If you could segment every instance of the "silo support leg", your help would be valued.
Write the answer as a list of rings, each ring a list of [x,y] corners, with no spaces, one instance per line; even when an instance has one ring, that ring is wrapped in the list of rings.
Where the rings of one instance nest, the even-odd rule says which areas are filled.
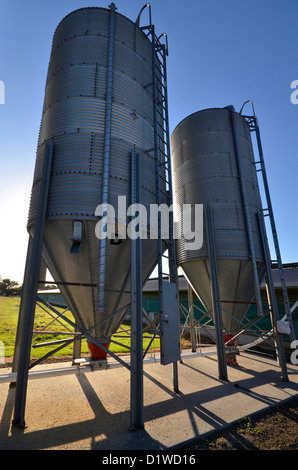
[[[284,347],[283,343],[282,336],[277,330],[277,320],[279,319],[278,308],[274,286],[271,269],[271,262],[267,239],[263,214],[259,211],[258,216],[260,233],[262,242],[265,261],[266,267],[266,288],[270,311],[271,320],[275,345],[276,350],[279,363],[282,373],[282,377],[284,381],[288,381],[288,377]]]
[[[143,407],[143,326],[142,319],[143,315],[142,298],[142,241],[140,237],[131,239],[131,368],[130,372],[131,376],[131,431],[135,431],[144,428]],[[131,153],[131,199],[132,203],[140,203],[141,199],[141,173],[140,158],[138,153],[137,155],[134,150]]]
[[[218,363],[219,378],[223,380],[228,380],[226,359],[223,332],[223,325],[221,312],[220,295],[218,281],[217,263],[216,256],[216,251],[213,228],[213,221],[211,209],[207,208],[205,210],[206,228],[208,247],[210,270],[210,276],[214,317]]]
[[[19,319],[16,341],[14,362],[17,370],[17,378],[16,387],[14,416],[12,424],[22,428],[26,427],[24,419],[28,377],[32,336],[34,321],[36,300],[41,262],[44,231],[51,169],[53,149],[53,144],[47,144],[45,150],[42,177],[40,185],[40,189],[37,216],[35,225],[34,236],[29,238],[23,286],[23,291],[20,308]]]
[[[188,284],[188,304],[189,308],[190,328],[190,334],[191,342],[192,352],[196,352],[196,344],[195,327],[194,312],[193,293],[192,287]]]
[[[173,388],[175,393],[180,393],[179,389],[178,374],[178,364],[179,363],[175,362],[173,364]]]
[[[133,431],[144,428],[143,410],[143,347],[142,324],[142,279],[141,275],[142,271],[141,254],[141,239],[132,240],[131,278],[132,301],[131,304],[131,387],[131,430]]]

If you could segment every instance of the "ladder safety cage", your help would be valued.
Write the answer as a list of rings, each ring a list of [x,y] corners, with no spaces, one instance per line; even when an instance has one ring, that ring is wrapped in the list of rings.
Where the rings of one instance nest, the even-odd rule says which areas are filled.
[[[150,4],[146,4],[142,9],[137,19],[136,23],[147,36],[150,40],[152,45],[152,79],[150,83],[143,85],[152,92],[153,110],[154,147],[148,150],[147,153],[153,153],[155,160],[156,184],[156,201],[157,205],[165,204],[169,207],[173,208],[172,176],[168,108],[167,85],[166,58],[168,53],[168,44],[166,32],[157,37],[155,32],[155,28],[151,20],[151,8]],[[162,364],[171,363],[175,364],[175,361],[180,359],[180,337],[178,334],[177,347],[176,352],[171,351],[168,358],[164,357],[168,353],[162,349],[167,349],[166,343],[169,343],[170,337],[164,339],[162,335],[171,335],[176,336],[172,329],[167,330],[169,321],[166,310],[171,309],[167,299],[165,307],[165,282],[171,283],[175,286],[171,293],[175,291],[175,296],[177,300],[177,320],[172,314],[171,321],[175,330],[175,321],[179,324],[178,289],[178,285],[176,251],[174,235],[174,223],[173,210],[169,210],[169,234],[167,238],[162,238],[162,227],[161,212],[158,210],[158,236],[157,240],[158,262],[158,279],[159,301],[160,325],[161,359]],[[147,7],[149,7],[149,25],[140,27],[139,23],[141,12]],[[177,384],[174,383],[174,389],[178,388]],[[167,266],[168,272],[164,271]],[[181,325],[177,324],[178,330]],[[176,376],[175,369],[173,374]]]
[[[255,134],[258,151],[258,161],[255,161],[256,172],[261,172],[267,207],[262,208],[263,217],[269,217],[272,236],[274,245],[276,260],[283,297],[286,317],[289,325],[291,334],[290,335],[291,341],[295,341],[296,337],[293,323],[291,310],[288,296],[281,255],[280,250],[275,222],[272,205],[265,165],[263,152],[259,126],[252,101],[248,100],[243,105],[240,111],[241,113],[245,104],[249,102],[252,103],[253,115],[242,115],[248,124],[250,129],[250,132]],[[272,259],[271,261],[271,267],[272,265]]]

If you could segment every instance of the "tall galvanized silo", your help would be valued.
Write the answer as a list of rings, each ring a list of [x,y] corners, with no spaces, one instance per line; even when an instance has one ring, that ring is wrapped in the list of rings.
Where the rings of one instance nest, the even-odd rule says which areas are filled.
[[[177,125],[173,133],[171,142],[173,166],[174,201],[182,210],[183,204],[201,204],[212,212],[218,281],[222,310],[223,329],[227,335],[235,335],[252,299],[260,295],[255,286],[261,283],[265,273],[265,262],[257,215],[262,209],[249,126],[245,119],[231,107],[202,110],[187,117]],[[202,247],[197,250],[185,249],[185,239],[182,226],[177,242],[178,265],[207,310],[213,317],[212,292],[210,287],[211,279],[206,224],[204,219],[203,242]]]
[[[117,210],[118,196],[126,196],[127,207],[131,200],[131,152],[135,153],[141,162],[142,174],[141,184],[142,188],[141,202],[149,210],[149,205],[156,202],[156,185],[155,158],[151,151],[156,145],[154,130],[153,108],[156,103],[158,115],[163,116],[162,104],[157,98],[154,104],[152,90],[152,73],[159,77],[160,65],[157,57],[152,55],[152,43],[138,25],[115,11],[115,5],[111,4],[110,9],[98,8],[82,8],[67,15],[58,26],[54,35],[47,77],[28,224],[30,235],[34,232],[44,152],[47,142],[53,142],[54,150],[43,244],[43,258],[54,279],[58,284],[78,324],[84,331],[99,323],[98,327],[91,331],[92,336],[104,344],[108,343],[128,309],[130,301],[130,238],[116,241],[107,239],[99,240],[94,233],[99,217],[94,214],[99,204],[110,204],[115,208],[116,221],[120,223]],[[157,246],[154,240],[144,239],[142,253],[144,283],[157,263]],[[164,132],[160,125],[159,134],[163,140]],[[158,99],[159,87],[157,83],[156,91]]]

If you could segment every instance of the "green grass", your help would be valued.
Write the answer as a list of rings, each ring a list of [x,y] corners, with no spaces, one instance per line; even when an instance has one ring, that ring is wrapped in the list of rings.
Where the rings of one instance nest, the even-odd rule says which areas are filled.
[[[6,357],[13,355],[16,330],[20,300],[20,298],[11,297],[0,297],[0,341],[2,341],[4,345],[4,352]]]
[[[243,417],[237,424],[237,431],[244,434],[246,433],[252,435],[259,435],[264,433],[263,429],[259,427],[254,425],[250,417]]]
[[[4,353],[5,357],[13,357],[19,311],[20,297],[0,297],[0,339],[4,346]],[[48,331],[52,331],[67,332],[70,327],[65,321],[59,319],[63,325],[57,321],[53,322],[46,329],[45,327],[53,318],[38,305],[35,312],[34,330],[41,330],[44,328]],[[33,339],[32,344],[69,338],[73,336],[46,334],[38,334]],[[55,346],[48,346],[35,348],[31,348],[31,357],[38,358],[42,357],[46,354],[60,345]],[[127,346],[130,346],[130,338],[122,331],[118,331],[112,339]],[[71,356],[73,352],[73,343],[53,354],[56,356]],[[111,343],[110,350],[115,353],[130,352],[128,348]],[[86,340],[82,340],[81,349],[82,354],[88,353],[88,348]],[[154,348],[159,348],[159,339],[155,339],[151,347]],[[151,339],[144,336],[143,343],[145,349]],[[68,311],[66,316],[74,322],[72,314]],[[122,325],[123,330],[128,330],[129,326]],[[61,312],[64,310],[57,308]]]

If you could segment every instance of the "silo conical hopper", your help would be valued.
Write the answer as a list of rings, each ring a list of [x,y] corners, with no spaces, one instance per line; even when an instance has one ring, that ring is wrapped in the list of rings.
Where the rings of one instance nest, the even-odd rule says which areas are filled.
[[[182,211],[183,204],[203,204],[204,208],[209,207],[213,215],[214,235],[217,259],[218,282],[221,301],[223,327],[226,335],[232,335],[236,333],[242,320],[255,296],[255,287],[251,253],[248,237],[235,145],[235,138],[231,118],[231,108],[227,107],[202,110],[187,117],[177,125],[172,135],[171,141],[173,166],[174,201]],[[265,272],[262,244],[259,232],[257,214],[262,208],[254,162],[254,158],[249,126],[242,116],[233,111],[237,126],[237,133],[244,177],[255,257],[259,283],[263,279]],[[177,242],[177,250],[178,264],[195,292],[213,318],[210,282],[210,267],[208,256],[206,225],[204,220],[203,245],[199,250],[186,250],[182,226]]]
[[[150,204],[156,202],[155,160],[147,150],[154,147],[153,101],[151,84],[152,80],[152,43],[140,28],[132,21],[116,12],[114,8],[82,8],[67,15],[58,26],[54,34],[47,78],[27,230],[33,235],[35,223],[45,144],[51,140],[54,145],[54,150],[43,245],[43,258],[53,278],[57,282],[78,325],[85,330],[102,321],[101,325],[90,331],[91,336],[107,344],[129,308],[130,298],[130,260],[131,242],[128,237],[116,243],[107,239],[104,261],[104,308],[98,308],[98,290],[101,241],[96,237],[95,228],[100,217],[95,216],[96,207],[103,202],[104,177],[107,178],[107,202],[114,207],[117,222],[118,196],[126,196],[129,206],[131,194],[131,171],[130,158],[132,150],[139,155],[142,171],[142,204],[148,209]],[[157,263],[157,240],[143,240],[143,283],[147,279]],[[109,142],[108,156],[109,164],[105,169],[107,138]],[[111,108],[108,116],[108,93]],[[157,58],[155,64],[157,75],[159,66]]]

